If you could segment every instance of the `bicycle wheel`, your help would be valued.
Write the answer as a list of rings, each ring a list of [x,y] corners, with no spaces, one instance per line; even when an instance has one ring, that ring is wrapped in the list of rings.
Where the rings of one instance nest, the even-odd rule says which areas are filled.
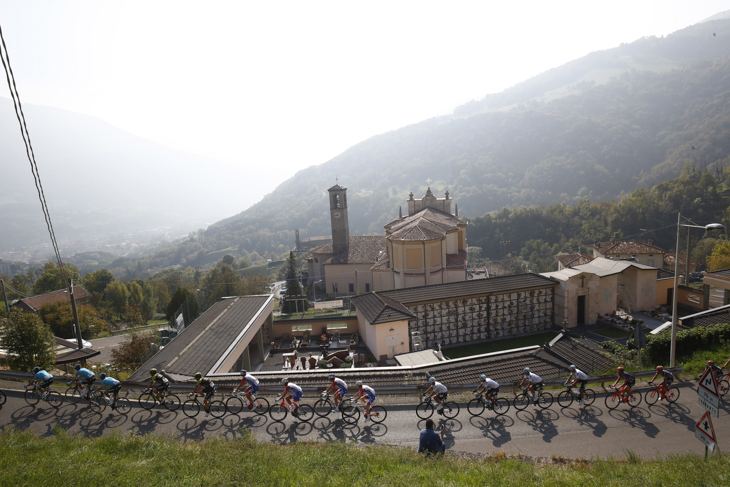
[[[612,410],[617,408],[618,406],[621,402],[621,398],[619,394],[615,393],[610,395],[606,396],[605,400],[605,404],[607,408]]]
[[[649,405],[654,405],[658,400],[660,396],[660,395],[659,391],[655,388],[650,391],[648,391],[645,395],[645,400],[648,406]]]
[[[478,416],[483,413],[485,408],[484,404],[482,400],[478,398],[473,398],[467,405],[467,411],[473,416]]]
[[[348,424],[356,424],[359,420],[360,416],[360,412],[358,408],[349,405],[344,407],[343,411],[342,416],[343,421]]]
[[[255,398],[252,410],[255,413],[259,415],[265,415],[269,409],[269,401],[262,397],[260,398]]]
[[[170,411],[175,411],[179,408],[181,404],[181,400],[177,395],[173,394],[167,394],[164,398],[162,402],[165,407]]]
[[[297,413],[296,418],[304,422],[309,422],[314,416],[314,411],[312,407],[306,404],[301,404],[296,411]]]
[[[182,406],[184,414],[189,417],[192,418],[196,417],[200,411],[200,404],[196,399],[191,399],[184,402]]]
[[[426,419],[430,418],[433,414],[434,409],[432,404],[428,402],[421,402],[416,408],[416,412],[417,416],[421,419]]]
[[[81,390],[75,387],[71,387],[66,390],[65,395],[67,401],[72,404],[78,404],[82,398],[81,394]]]
[[[459,413],[460,409],[457,403],[453,402],[444,402],[442,412],[446,418],[451,419],[455,418]]]
[[[116,411],[117,411],[121,414],[125,415],[129,413],[131,409],[131,402],[126,398],[118,398],[117,400],[116,407]]]
[[[0,407],[4,405],[7,399],[7,398],[5,394],[1,389],[0,392]]]
[[[730,378],[727,376],[720,381],[718,388],[720,396],[725,396],[728,392],[729,389],[730,391]]]
[[[106,406],[106,400],[101,396],[93,396],[89,402],[89,406],[94,412],[99,413],[103,412]]]
[[[142,408],[147,410],[151,409],[156,405],[157,399],[153,392],[147,392],[141,394],[138,400],[139,403]]]
[[[557,397],[558,404],[561,408],[565,408],[570,406],[574,400],[574,396],[571,391],[565,390],[558,394],[558,399]]]
[[[513,402],[513,406],[519,411],[526,409],[527,407],[532,401],[528,394],[524,392],[519,394],[514,398]]]
[[[328,399],[321,399],[316,401],[314,405],[314,412],[317,416],[322,417],[329,415],[331,411],[334,407],[333,403]]]
[[[39,402],[40,398],[40,393],[39,395],[38,391],[34,388],[30,389],[26,389],[24,393],[24,398],[26,402],[30,405],[35,405]]]
[[[63,401],[63,397],[59,392],[55,391],[50,391],[48,394],[47,399],[48,403],[54,408],[58,408],[62,405]]]
[[[508,412],[509,408],[510,408],[510,404],[508,400],[504,398],[497,398],[494,402],[492,409],[495,414],[499,416],[503,415]]]
[[[211,401],[209,406],[209,410],[211,415],[216,418],[221,418],[225,415],[227,411],[226,406],[222,401],[218,400],[216,401]]]
[[[538,399],[537,403],[540,408],[545,409],[549,408],[552,405],[553,401],[553,397],[551,393],[547,392],[541,392],[538,398]]]
[[[673,403],[679,398],[680,394],[680,390],[676,388],[672,387],[671,386],[668,390],[666,395],[666,399],[670,404]]]
[[[387,410],[382,406],[372,406],[370,410],[370,420],[374,423],[378,424],[383,422],[387,416]]]
[[[269,415],[273,421],[279,422],[283,422],[287,415],[288,411],[287,407],[284,405],[280,405],[274,404],[276,405],[272,405],[269,411]]]
[[[640,404],[641,402],[642,397],[640,392],[636,391],[632,391],[630,395],[629,396],[628,403],[630,407],[634,408]]]
[[[239,397],[235,396],[230,396],[227,400],[225,404],[228,412],[235,415],[238,415],[243,412],[245,407],[243,401]]]
[[[595,392],[591,389],[586,389],[585,388],[583,397],[584,401],[584,405],[592,405],[596,398]]]

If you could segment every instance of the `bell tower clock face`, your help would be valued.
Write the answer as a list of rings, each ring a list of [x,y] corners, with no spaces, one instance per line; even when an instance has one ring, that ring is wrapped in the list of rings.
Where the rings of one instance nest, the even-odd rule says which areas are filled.
[[[333,214],[334,218],[339,218],[341,217],[341,213],[339,211],[335,211]]]

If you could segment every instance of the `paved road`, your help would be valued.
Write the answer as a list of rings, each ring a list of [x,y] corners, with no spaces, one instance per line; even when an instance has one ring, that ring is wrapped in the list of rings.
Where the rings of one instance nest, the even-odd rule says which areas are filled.
[[[680,384],[681,395],[676,404],[668,405],[662,402],[650,407],[643,402],[634,410],[623,404],[612,412],[604,406],[604,394],[599,394],[593,406],[582,408],[574,406],[561,410],[555,402],[550,410],[529,409],[517,413],[513,408],[504,416],[496,418],[486,411],[483,417],[471,417],[463,404],[459,415],[454,421],[433,417],[446,425],[445,439],[449,449],[482,453],[504,452],[542,457],[560,456],[568,458],[624,457],[627,448],[646,458],[686,452],[703,453],[705,448],[694,436],[694,426],[705,411],[697,404],[696,383]],[[7,403],[0,409],[0,429],[13,425],[45,435],[51,434],[56,424],[67,430],[91,436],[98,436],[113,432],[156,433],[175,435],[187,440],[198,440],[217,435],[234,438],[242,434],[243,427],[249,430],[262,442],[331,441],[338,440],[368,444],[377,443],[416,446],[419,431],[426,423],[416,417],[413,406],[387,405],[388,417],[381,426],[364,422],[349,427],[333,415],[306,423],[294,421],[289,416],[284,423],[273,422],[268,416],[258,416],[246,413],[240,417],[229,415],[222,419],[206,418],[201,415],[192,419],[183,415],[181,411],[170,412],[158,407],[149,411],[141,409],[136,403],[127,417],[108,411],[96,415],[84,405],[72,405],[65,403],[56,411],[45,403],[32,407],[26,404],[19,391],[6,391],[9,395]],[[713,419],[720,449],[730,450],[730,405],[721,402],[720,419]]]
[[[110,363],[112,358],[111,351],[112,350],[128,339],[128,335],[122,334],[118,335],[90,340],[93,349],[102,352],[91,360],[94,362],[101,363]]]

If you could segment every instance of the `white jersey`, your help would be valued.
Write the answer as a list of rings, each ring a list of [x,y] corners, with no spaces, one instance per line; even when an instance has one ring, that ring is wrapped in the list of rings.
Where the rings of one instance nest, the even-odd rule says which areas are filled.
[[[447,389],[444,385],[439,382],[434,382],[432,388],[433,386],[433,392],[438,393],[447,393]]]
[[[345,391],[347,391],[347,385],[345,381],[339,378],[335,378],[334,377],[333,382],[338,389]]]
[[[495,381],[489,378],[488,378],[480,384],[486,389],[497,389],[499,388],[499,384]]]
[[[253,376],[249,374],[247,374],[245,378],[246,381],[250,386],[257,387],[259,386],[259,380]]]
[[[537,375],[531,372],[525,374],[525,378],[527,378],[530,383],[535,384],[542,382],[542,379]]]
[[[577,380],[587,380],[588,378],[587,374],[586,374],[582,371],[581,370],[576,368],[573,374]]]

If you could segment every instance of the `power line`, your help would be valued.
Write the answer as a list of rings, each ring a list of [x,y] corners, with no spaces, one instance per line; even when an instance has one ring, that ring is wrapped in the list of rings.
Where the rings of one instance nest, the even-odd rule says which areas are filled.
[[[66,274],[51,221],[41,181],[23,111],[8,53],[1,27],[0,28],[0,57],[6,73],[6,78],[10,92],[14,105],[16,116],[18,120],[27,155],[33,175],[35,184],[48,230],[61,273],[65,278]]]

